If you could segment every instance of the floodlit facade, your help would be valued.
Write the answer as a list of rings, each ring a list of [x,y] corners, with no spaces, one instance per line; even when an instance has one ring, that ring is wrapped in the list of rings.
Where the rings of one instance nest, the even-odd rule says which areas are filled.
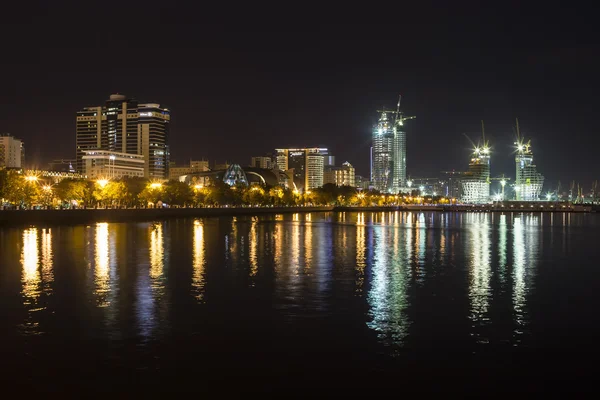
[[[520,140],[516,143],[517,147],[517,153],[515,158],[516,166],[516,178],[514,187],[515,197],[517,201],[535,201],[540,199],[540,195],[542,191],[544,180],[543,175],[537,171],[537,167],[533,162],[533,154],[531,150],[530,142],[524,143]]]
[[[416,117],[404,117],[400,109],[400,101],[396,111],[381,111],[380,117],[372,132],[371,165],[371,176],[372,184],[375,189],[385,193],[397,193],[401,188],[406,186],[407,175],[406,168],[406,132],[404,128],[404,121]]]
[[[356,187],[355,172],[355,168],[348,162],[344,162],[341,167],[329,166],[325,166],[324,177],[324,185],[329,183],[334,184],[337,186],[349,186]]]
[[[102,150],[127,154],[142,155],[145,161],[144,176],[148,178],[159,179],[164,179],[168,178],[169,156],[169,148],[168,144],[170,120],[170,110],[158,104],[140,104],[134,99],[130,99],[120,94],[112,94],[103,106],[87,107],[77,112],[76,119],[76,158],[75,167],[78,172],[82,172],[86,169],[83,157],[89,150]]]
[[[125,177],[144,177],[145,164],[144,157],[140,155],[100,150],[87,150],[82,157],[85,167],[85,175],[90,179],[117,179]]]
[[[476,147],[472,156],[468,171],[461,179],[462,190],[461,199],[461,203],[474,204],[484,204],[490,202],[490,151],[488,145],[481,147]]]
[[[328,154],[328,148],[297,148],[295,149],[276,149],[276,158],[277,168],[282,171],[290,171],[296,184],[298,189],[306,191],[323,186],[325,158]]]
[[[9,168],[23,168],[23,142],[20,140],[8,135],[0,135],[0,167]]]

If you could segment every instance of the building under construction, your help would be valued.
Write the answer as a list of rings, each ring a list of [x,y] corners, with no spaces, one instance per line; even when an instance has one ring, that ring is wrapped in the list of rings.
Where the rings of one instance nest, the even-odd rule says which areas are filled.
[[[395,111],[385,110],[378,110],[381,114],[377,124],[374,127],[372,134],[371,167],[371,180],[374,188],[384,193],[398,193],[401,188],[406,186],[406,133],[403,127],[404,120],[414,119],[415,117],[404,117],[400,109],[400,97]]]
[[[490,148],[488,144],[485,140],[484,131],[483,133],[483,144],[474,145],[474,147],[468,171],[461,179],[462,187],[462,191],[461,202],[468,204],[484,204],[490,202]],[[482,122],[482,132],[483,130],[483,120]]]
[[[536,165],[533,162],[533,154],[531,150],[530,140],[526,142],[521,136],[517,119],[517,142],[514,143],[517,147],[515,159],[516,167],[516,176],[514,188],[516,201],[534,201],[539,200],[544,181],[543,175],[537,171]]]

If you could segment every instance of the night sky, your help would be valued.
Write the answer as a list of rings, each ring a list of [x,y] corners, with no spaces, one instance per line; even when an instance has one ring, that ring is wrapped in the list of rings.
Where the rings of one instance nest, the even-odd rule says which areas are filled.
[[[191,8],[169,6],[170,2],[144,1],[127,6],[120,2],[91,2],[75,7],[53,2],[3,6],[0,100],[0,131],[25,140],[27,163],[43,167],[51,159],[75,157],[75,112],[82,107],[102,104],[110,94],[118,92],[145,102],[157,102],[172,108],[171,158],[178,162],[205,157],[211,161],[249,164],[251,156],[262,155],[277,147],[329,146],[338,162],[350,161],[361,175],[368,176],[370,135],[379,107],[394,107],[399,93],[403,96],[403,111],[418,118],[406,123],[408,134],[408,173],[414,177],[437,176],[440,170],[467,169],[470,145],[463,132],[477,140],[482,118],[493,149],[492,175],[515,175],[512,148],[515,116],[519,118],[522,133],[531,139],[536,162],[549,183],[576,179],[585,184],[600,177],[597,158],[599,140],[596,120],[600,67],[596,30],[592,13],[583,9],[554,8],[550,3],[532,10],[519,7],[517,2],[502,2],[502,9],[458,2],[431,3],[419,9],[409,5],[397,10],[378,3],[361,3],[361,8],[314,6],[282,3],[276,8],[240,8],[229,2],[223,10],[195,3]]]

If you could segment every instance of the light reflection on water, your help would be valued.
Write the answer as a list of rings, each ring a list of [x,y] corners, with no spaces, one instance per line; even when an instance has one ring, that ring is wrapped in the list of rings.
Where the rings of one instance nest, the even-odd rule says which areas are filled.
[[[545,228],[542,218],[534,214],[438,214],[418,212],[348,212],[335,216],[320,214],[291,214],[263,217],[182,220],[176,223],[128,224],[98,223],[89,228],[90,238],[81,253],[91,256],[73,261],[64,257],[74,231],[36,227],[20,230],[21,253],[11,260],[7,251],[3,256],[1,265],[19,264],[19,288],[28,317],[21,325],[35,333],[40,318],[31,314],[49,307],[46,299],[63,295],[55,288],[55,276],[62,267],[62,279],[72,286],[82,285],[74,271],[84,270],[94,278],[88,296],[105,326],[118,337],[126,337],[129,320],[136,321],[133,331],[145,338],[155,338],[181,304],[192,304],[196,307],[214,307],[210,295],[211,284],[218,298],[226,298],[233,303],[250,295],[271,301],[269,309],[262,313],[277,312],[289,321],[309,320],[314,317],[358,319],[382,343],[399,347],[406,345],[409,337],[429,320],[434,311],[456,315],[457,319],[445,329],[457,336],[465,336],[474,344],[485,344],[501,339],[520,346],[531,322],[530,299],[534,289],[541,249],[540,240]],[[571,222],[569,218],[558,215],[549,219],[558,251],[573,244],[560,236]],[[431,297],[441,298],[442,311],[427,309]],[[504,323],[499,314],[510,316],[511,325],[493,335],[494,329]],[[71,268],[64,268],[66,262],[81,262]],[[194,315],[194,308],[178,313]],[[251,295],[243,291],[253,287]],[[432,336],[445,334],[433,331]]]

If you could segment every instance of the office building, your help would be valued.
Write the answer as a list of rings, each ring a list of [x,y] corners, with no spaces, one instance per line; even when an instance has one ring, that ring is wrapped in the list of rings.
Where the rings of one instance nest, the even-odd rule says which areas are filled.
[[[24,167],[24,155],[23,142],[9,135],[4,134],[0,136],[0,168],[19,168],[19,169]]]
[[[125,177],[145,177],[145,161],[142,155],[101,150],[87,150],[82,157],[85,166],[84,173],[89,179],[117,179]]]
[[[323,179],[325,158],[328,154],[327,148],[294,148],[292,149],[276,149],[276,158],[277,168],[282,171],[286,171],[293,176],[293,180],[298,190],[306,191],[323,186]]]
[[[146,162],[145,167],[145,177],[152,179],[167,179],[169,175],[169,167],[170,153],[168,144],[170,127],[170,110],[158,104],[152,103],[138,105],[139,117],[137,128],[138,130],[136,152],[133,153],[143,155]]]
[[[268,169],[272,169],[275,165],[273,161],[272,157],[266,156],[261,156],[257,157],[252,157],[250,166],[256,168]]]
[[[414,117],[405,117],[400,110],[400,102],[399,100],[396,111],[380,110],[380,117],[372,132],[371,167],[371,178],[374,188],[384,193],[397,193],[402,188],[406,186],[406,133],[404,127],[404,121],[416,118]]]
[[[76,121],[76,159],[75,166],[78,172],[84,171],[84,164],[83,157],[87,150],[101,150],[126,154],[142,155],[145,161],[144,176],[153,179],[164,179],[168,178],[169,154],[168,140],[169,138],[170,110],[157,104],[140,104],[135,100],[119,94],[112,94],[103,106],[87,107],[77,112]]]
[[[210,170],[209,166],[209,162],[206,160],[190,160],[189,165],[187,166],[177,166],[172,162],[169,171],[169,180],[178,180],[181,176],[186,175],[193,174],[199,172],[205,172]]]
[[[329,165],[324,167],[324,173],[323,184],[334,184],[337,186],[349,186],[356,187],[355,170],[353,166],[348,162],[344,162],[341,167],[337,167]]]

